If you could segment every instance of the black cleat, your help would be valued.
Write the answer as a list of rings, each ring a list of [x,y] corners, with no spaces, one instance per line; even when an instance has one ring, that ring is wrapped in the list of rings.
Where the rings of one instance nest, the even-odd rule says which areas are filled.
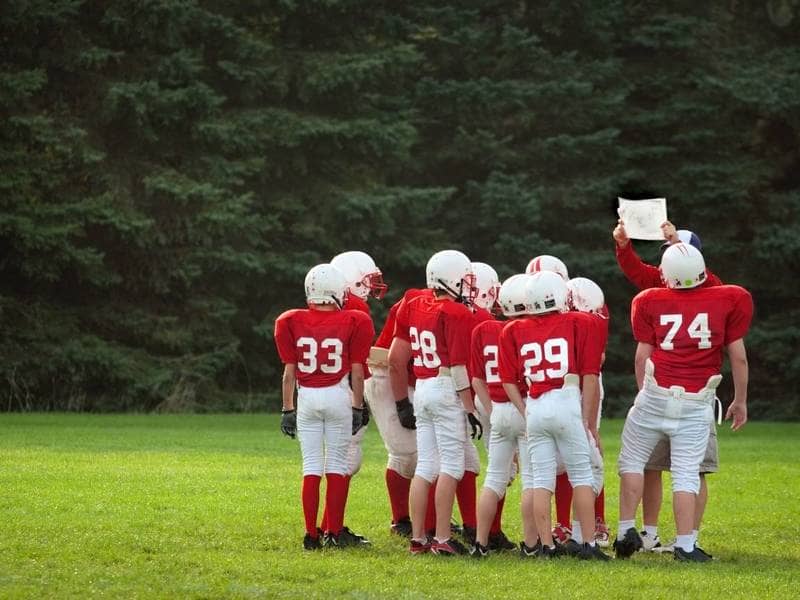
[[[542,545],[538,558],[547,560],[552,559],[559,558],[561,555],[559,549],[555,545],[551,547]]]
[[[489,535],[488,544],[488,549],[495,551],[514,551],[517,547],[514,543],[510,541],[504,532],[501,531],[497,533]]]
[[[520,557],[524,559],[537,558],[541,554],[542,546],[539,540],[533,547],[528,547],[523,540],[520,544]]]
[[[700,547],[696,545],[695,544],[695,549],[701,553],[702,554],[713,560],[713,555],[710,554]]]
[[[463,531],[461,526],[460,526],[456,523],[451,521],[450,528],[451,534],[454,535],[462,535]]]
[[[673,552],[675,560],[685,562],[695,562],[700,563],[713,561],[712,557],[701,550],[696,546],[691,552],[687,552],[678,546],[676,545]]]
[[[480,543],[476,542],[474,546],[471,549],[469,553],[472,558],[478,559],[487,557],[489,554],[489,548],[480,544]]]
[[[579,557],[581,554],[583,549],[582,545],[576,542],[572,537],[565,542],[561,544],[556,544],[556,548],[558,549],[560,555],[564,556],[575,557]]]
[[[461,536],[464,541],[470,546],[474,545],[476,541],[476,537],[477,533],[476,528],[469,526],[464,525],[462,529]]]
[[[340,540],[346,540],[345,545],[352,546],[367,546],[372,545],[370,541],[362,535],[352,532],[348,527],[344,526],[341,531],[339,535]]]
[[[581,560],[592,560],[609,561],[610,557],[604,553],[598,545],[593,546],[588,543],[584,543],[580,549],[580,552],[578,556]]]
[[[306,533],[303,540],[303,548],[306,550],[317,550],[322,548],[321,540],[319,536],[313,538],[310,534]]]
[[[617,538],[614,542],[613,547],[617,558],[623,559],[628,558],[640,549],[643,548],[643,543],[641,537],[635,528],[629,528],[625,533],[622,539]]]
[[[405,517],[391,524],[390,531],[395,534],[403,537],[410,538],[412,533],[412,525],[409,517]]]

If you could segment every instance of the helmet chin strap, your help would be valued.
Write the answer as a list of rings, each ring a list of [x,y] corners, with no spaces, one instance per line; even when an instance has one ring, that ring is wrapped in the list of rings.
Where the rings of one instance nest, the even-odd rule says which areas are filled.
[[[464,299],[463,295],[457,292],[451,288],[441,279],[436,279],[442,288],[456,300],[460,302],[465,303],[465,299]]]
[[[334,295],[331,295],[331,297],[338,308],[339,309],[341,310],[343,307],[343,303],[338,300]]]

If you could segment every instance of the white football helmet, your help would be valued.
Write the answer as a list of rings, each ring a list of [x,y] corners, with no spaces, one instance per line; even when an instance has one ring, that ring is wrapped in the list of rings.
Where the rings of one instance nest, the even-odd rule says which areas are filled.
[[[528,314],[540,314],[552,312],[563,312],[567,310],[567,301],[568,289],[565,280],[559,275],[552,271],[540,271],[530,276],[525,288],[527,310]]]
[[[453,250],[444,250],[433,255],[429,260],[426,267],[426,273],[427,287],[433,289],[444,290],[456,299],[470,304],[476,295],[475,280],[472,270],[472,265],[468,257],[459,251]]]
[[[557,273],[562,277],[565,282],[569,280],[568,270],[565,264],[559,258],[549,255],[541,255],[532,259],[528,264],[526,268],[526,272],[528,275],[543,271],[549,271]]]
[[[530,279],[529,275],[523,274],[517,274],[510,277],[503,282],[499,290],[498,301],[504,315],[508,318],[527,314],[527,305],[526,286]]]
[[[336,268],[330,264],[325,263],[317,265],[310,269],[305,278],[305,288],[306,298],[308,303],[322,304],[336,304],[340,309],[343,305],[347,287],[347,283],[344,274]]]
[[[381,271],[369,255],[360,251],[348,251],[339,254],[332,259],[330,263],[344,274],[350,293],[362,299],[366,299],[370,295],[378,299],[382,299],[389,287],[383,282]]]
[[[571,278],[567,283],[568,289],[568,304],[570,309],[582,312],[600,314],[605,303],[604,296],[601,288],[593,281],[587,278],[581,277]]]
[[[474,303],[478,307],[491,312],[496,305],[500,286],[499,278],[495,269],[486,263],[478,262],[472,262],[472,268],[475,278],[475,286],[477,290],[477,294]]]
[[[700,251],[692,245],[683,243],[677,243],[669,246],[663,253],[660,267],[661,275],[666,287],[676,289],[688,289],[696,287],[705,282],[707,277],[704,259]]]

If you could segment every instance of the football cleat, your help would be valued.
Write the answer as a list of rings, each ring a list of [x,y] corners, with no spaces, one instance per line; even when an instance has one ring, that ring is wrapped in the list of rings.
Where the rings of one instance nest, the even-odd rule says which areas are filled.
[[[537,543],[532,547],[527,546],[524,541],[520,542],[520,557],[524,559],[527,558],[534,558],[538,557],[541,552],[542,547],[541,542],[537,540]]]
[[[361,535],[353,532],[346,526],[342,528],[342,529],[339,535],[340,540],[345,539],[346,543],[343,545],[354,546],[364,546],[371,545],[371,543],[368,539]]]
[[[551,547],[542,545],[538,558],[547,560],[552,559],[559,558],[560,554],[559,549],[555,546]]]
[[[577,557],[581,555],[583,549],[581,544],[577,543],[575,540],[570,538],[563,544],[558,545],[555,547],[559,550],[559,554],[566,556]]]
[[[434,539],[431,545],[430,549],[433,554],[445,556],[460,555],[468,554],[467,548],[457,540],[453,538],[449,538],[448,540],[441,542]]]
[[[687,552],[678,546],[675,546],[673,552],[675,560],[685,562],[697,562],[699,563],[712,561],[712,557],[707,554],[695,546],[691,552]]]
[[[642,539],[634,527],[627,529],[621,540],[618,536],[615,540],[613,546],[617,558],[625,559],[633,555],[635,552],[643,547]]]
[[[713,559],[713,555],[710,554],[697,545],[695,543],[695,549],[706,556],[710,559]]]
[[[303,540],[303,548],[306,550],[317,550],[322,548],[321,540],[319,536],[313,538],[310,534],[306,533]]]
[[[567,540],[571,539],[572,535],[571,529],[559,523],[556,523],[552,531],[552,536],[554,541],[558,544],[564,544]]]
[[[514,543],[510,541],[504,532],[500,531],[489,535],[488,544],[488,549],[495,551],[514,551],[517,547]]]
[[[673,553],[676,544],[676,540],[674,538],[672,541],[662,544],[658,540],[651,550],[651,552],[660,553]]]
[[[603,552],[600,547],[596,544],[593,546],[588,543],[584,543],[581,548],[578,555],[581,560],[592,560],[609,561],[610,557]]]
[[[640,537],[642,540],[642,548],[638,551],[643,552],[655,552],[659,553],[664,551],[658,535],[652,536],[645,531],[640,532]]]
[[[466,542],[466,544],[471,546],[475,544],[476,540],[476,536],[477,532],[475,527],[464,525],[462,529],[461,534],[462,539]]]
[[[423,542],[411,539],[410,543],[409,552],[412,554],[422,554],[430,552],[431,548],[431,538],[425,538],[427,539]]]
[[[609,545],[609,530],[606,524],[599,518],[596,519],[595,540],[596,544],[602,548],[607,548]]]
[[[405,537],[410,538],[412,531],[412,526],[409,517],[404,518],[391,524],[390,531],[395,534]]]
[[[489,548],[480,544],[480,543],[476,542],[474,546],[470,550],[469,554],[472,558],[476,558],[478,559],[487,557],[489,554]]]

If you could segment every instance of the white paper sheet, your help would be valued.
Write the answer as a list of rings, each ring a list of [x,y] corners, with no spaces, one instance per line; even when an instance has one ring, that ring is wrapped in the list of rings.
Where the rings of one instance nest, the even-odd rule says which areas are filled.
[[[626,232],[629,238],[643,240],[663,240],[664,236],[660,226],[667,220],[666,198],[657,198],[638,200],[629,200],[618,197],[619,205],[618,212],[619,216],[624,222]]]

